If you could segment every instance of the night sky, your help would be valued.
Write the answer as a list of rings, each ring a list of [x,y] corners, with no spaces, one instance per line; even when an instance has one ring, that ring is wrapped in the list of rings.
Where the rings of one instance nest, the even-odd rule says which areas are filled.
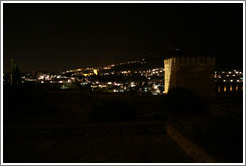
[[[217,66],[221,68],[232,68],[242,69],[243,63],[243,4],[133,4],[49,4],[9,4],[5,3],[3,7],[3,29],[4,36],[3,40],[4,50],[3,54],[4,62],[4,72],[10,72],[10,59],[14,59],[22,72],[28,72],[32,70],[39,70],[52,72],[85,67],[93,67],[143,58],[146,51],[150,50],[154,53],[165,55],[171,47],[179,48],[188,53],[205,53],[217,56]]]

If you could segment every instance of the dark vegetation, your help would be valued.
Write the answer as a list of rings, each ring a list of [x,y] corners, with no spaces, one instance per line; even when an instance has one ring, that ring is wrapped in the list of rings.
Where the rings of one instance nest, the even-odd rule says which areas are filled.
[[[17,124],[21,126],[22,124],[31,121],[36,124],[44,118],[47,122],[46,125],[51,124],[56,124],[58,120],[62,121],[62,117],[65,121],[60,123],[72,123],[76,120],[80,123],[118,122],[124,122],[138,121],[138,115],[142,116],[144,115],[153,117],[157,115],[160,110],[164,108],[160,102],[161,96],[151,96],[147,95],[139,96],[134,91],[132,92],[122,94],[108,93],[95,93],[85,88],[75,89],[66,89],[62,90],[55,87],[46,87],[43,83],[41,87],[37,84],[27,84],[20,86],[4,86],[4,124],[8,125]],[[75,120],[68,122],[69,116]],[[48,117],[56,117],[53,120]]]

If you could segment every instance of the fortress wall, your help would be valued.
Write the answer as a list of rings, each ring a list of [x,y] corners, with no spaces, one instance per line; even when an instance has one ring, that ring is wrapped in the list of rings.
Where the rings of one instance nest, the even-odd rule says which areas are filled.
[[[175,73],[172,73],[172,70],[173,72],[175,66],[173,65],[177,62],[175,62],[175,58],[168,58],[170,59],[165,59],[164,62],[165,75],[164,79],[165,78],[164,82],[166,83],[164,84],[165,86],[164,92],[167,93],[168,93],[169,87],[175,83],[175,81],[173,81],[174,78],[175,80]],[[172,83],[171,84],[171,80],[172,78]]]
[[[199,95],[204,96],[210,97],[215,96],[215,92],[214,74],[215,58],[208,56],[206,57],[175,57],[164,60],[165,68],[165,93],[167,93],[169,88],[182,87],[188,89]]]

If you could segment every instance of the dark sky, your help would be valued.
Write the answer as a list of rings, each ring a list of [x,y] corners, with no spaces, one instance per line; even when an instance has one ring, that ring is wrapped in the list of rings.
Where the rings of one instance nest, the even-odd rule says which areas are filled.
[[[138,59],[142,58],[147,50],[164,54],[168,51],[170,45],[177,47],[188,52],[194,50],[206,52],[217,57],[217,65],[221,67],[231,67],[242,68],[243,64],[243,4],[133,4],[49,4],[10,4],[5,3],[3,7],[3,28],[4,37],[3,40],[4,50],[3,54],[4,62],[4,72],[10,71],[10,58],[14,59],[22,72],[34,70],[55,71],[59,71],[90,66],[100,66],[107,64],[115,63],[133,59]]]

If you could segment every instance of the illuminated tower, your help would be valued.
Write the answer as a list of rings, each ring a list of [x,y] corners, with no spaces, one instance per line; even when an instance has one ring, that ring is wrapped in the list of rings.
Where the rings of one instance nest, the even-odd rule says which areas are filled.
[[[215,96],[214,72],[215,60],[215,58],[210,56],[204,56],[200,57],[196,56],[182,56],[178,55],[180,56],[175,56],[164,60],[165,76],[165,93],[169,93],[167,92],[172,88],[180,87],[183,88],[190,90],[199,95],[202,96],[212,97]]]

